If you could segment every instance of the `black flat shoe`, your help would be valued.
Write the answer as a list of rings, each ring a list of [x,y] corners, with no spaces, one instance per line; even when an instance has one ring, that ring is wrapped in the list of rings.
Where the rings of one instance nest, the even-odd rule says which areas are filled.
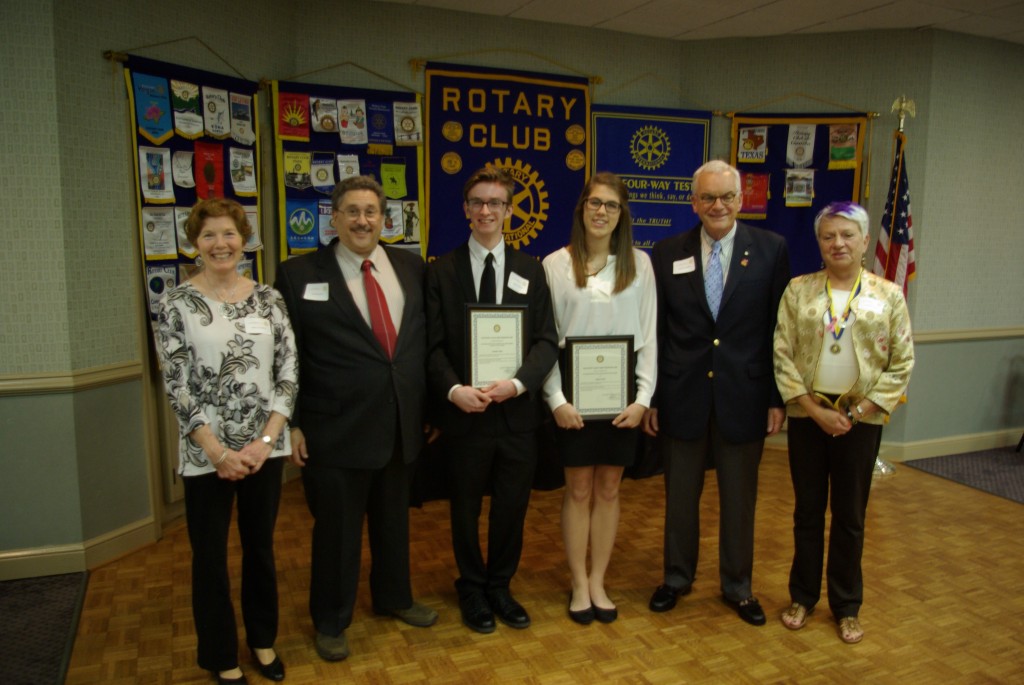
[[[574,622],[581,625],[589,625],[595,618],[595,607],[591,606],[586,608],[586,609],[575,611],[571,609],[572,599],[572,591],[569,594],[569,600],[568,617]]]
[[[275,654],[274,660],[269,664],[263,664],[259,659],[254,649],[250,650],[253,661],[262,677],[277,682],[283,681],[285,677],[285,667],[279,655]]]
[[[594,616],[598,622],[606,624],[613,622],[617,619],[618,615],[617,608],[606,609],[593,605],[592,609],[593,609]]]

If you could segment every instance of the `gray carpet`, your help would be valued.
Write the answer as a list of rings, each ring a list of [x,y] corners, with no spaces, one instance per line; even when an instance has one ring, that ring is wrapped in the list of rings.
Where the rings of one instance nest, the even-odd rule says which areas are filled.
[[[59,685],[63,683],[70,658],[87,585],[87,572],[74,573],[0,582],[0,681],[4,685]]]
[[[1017,452],[1013,446],[998,449],[923,459],[905,461],[903,464],[1016,502],[1024,504],[1024,452]]]

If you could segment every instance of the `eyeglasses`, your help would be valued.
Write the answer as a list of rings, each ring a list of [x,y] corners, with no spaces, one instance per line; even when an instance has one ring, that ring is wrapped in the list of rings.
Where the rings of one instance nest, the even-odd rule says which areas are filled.
[[[494,199],[486,201],[474,198],[467,200],[467,206],[474,212],[480,212],[484,206],[487,206],[490,211],[496,213],[502,211],[508,203],[500,200]]]
[[[607,212],[614,213],[621,211],[622,206],[619,202],[613,201],[603,201],[596,197],[591,197],[586,202],[586,206],[590,209],[596,212],[602,207],[605,207]]]
[[[379,209],[375,207],[369,207],[364,210],[354,207],[349,207],[338,211],[350,220],[357,220],[362,214],[367,220],[372,221],[379,217],[381,213]]]
[[[728,205],[732,203],[736,198],[738,194],[734,192],[730,192],[721,195],[701,194],[698,198],[703,205],[710,207],[714,205],[716,201],[721,200],[723,204]]]

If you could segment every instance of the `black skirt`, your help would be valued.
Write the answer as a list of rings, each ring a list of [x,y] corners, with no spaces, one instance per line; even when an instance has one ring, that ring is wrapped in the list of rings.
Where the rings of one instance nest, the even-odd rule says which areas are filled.
[[[567,430],[555,427],[557,449],[563,467],[578,467],[600,465],[632,466],[636,457],[640,432],[638,428],[628,429],[614,427],[610,420],[585,420],[582,430]]]

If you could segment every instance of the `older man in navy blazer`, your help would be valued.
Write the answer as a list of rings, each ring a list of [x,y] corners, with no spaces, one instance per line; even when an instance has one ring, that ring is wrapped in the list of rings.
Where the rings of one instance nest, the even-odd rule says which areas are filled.
[[[524,629],[531,623],[527,611],[511,596],[510,583],[518,567],[523,543],[523,529],[537,457],[535,434],[540,415],[539,396],[544,380],[557,360],[558,349],[549,291],[543,267],[535,258],[506,247],[503,232],[505,220],[511,215],[515,181],[500,168],[488,166],[475,172],[465,184],[463,209],[472,231],[467,243],[431,263],[427,275],[427,311],[430,385],[439,410],[450,495],[453,548],[460,575],[456,583],[463,623],[476,632],[489,633],[496,629],[495,617],[510,627]],[[467,375],[467,304],[515,305],[525,308],[522,364],[507,378],[497,380],[484,387],[473,387]],[[483,497],[489,492],[491,496],[486,560],[480,545],[478,529]]]
[[[314,519],[309,607],[316,630],[315,646],[320,657],[330,661],[344,659],[349,653],[345,632],[352,620],[359,578],[363,521],[367,520],[371,555],[370,589],[374,611],[422,628],[436,622],[437,611],[413,601],[410,587],[408,517],[411,464],[421,451],[426,384],[426,339],[423,289],[424,265],[419,255],[377,244],[383,225],[385,198],[381,186],[370,176],[343,179],[332,193],[332,224],[339,236],[327,248],[281,263],[275,284],[286,302],[298,344],[301,386],[292,422],[293,461],[302,467],[306,500]]]
[[[779,302],[790,276],[786,243],[779,235],[736,222],[742,201],[739,171],[722,161],[711,161],[699,168],[693,176],[692,204],[701,224],[688,232],[662,240],[654,248],[652,256],[658,295],[659,372],[654,407],[645,414],[644,431],[659,438],[659,449],[665,464],[666,504],[664,543],[664,579],[649,601],[651,611],[668,611],[676,605],[677,598],[688,593],[695,579],[699,547],[699,504],[707,461],[714,461],[719,489],[719,565],[722,599],[750,624],[763,626],[766,617],[751,589],[754,519],[759,464],[765,437],[779,432],[784,419],[783,403],[773,380],[772,341]]]

